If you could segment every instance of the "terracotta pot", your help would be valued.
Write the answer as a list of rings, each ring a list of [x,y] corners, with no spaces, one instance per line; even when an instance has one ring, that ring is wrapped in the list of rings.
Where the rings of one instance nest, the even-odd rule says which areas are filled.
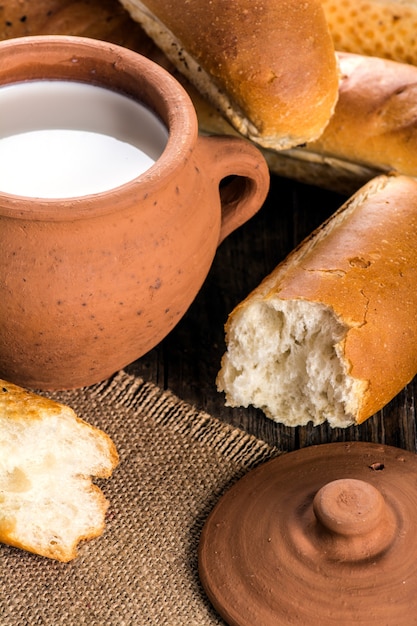
[[[310,446],[277,457],[249,471],[221,497],[207,519],[201,535],[199,549],[199,572],[202,584],[215,608],[230,626],[308,626],[316,624],[322,626],[411,626],[417,622],[417,570],[415,563],[417,536],[417,454],[394,447],[365,442],[353,441]]]
[[[219,243],[260,208],[266,196],[269,184],[269,171],[259,151],[243,139],[198,137],[196,115],[189,97],[174,78],[153,62],[131,51],[105,42],[67,36],[39,36],[0,42],[0,85],[31,79],[61,79],[87,82],[122,92],[143,103],[158,115],[168,128],[168,142],[163,154],[150,169],[135,179],[112,190],[87,196],[63,199],[38,199],[0,193],[0,376],[23,386],[42,389],[63,389],[89,385],[104,379],[150,350],[166,336],[187,310],[205,280]],[[235,176],[218,191],[221,181],[229,176]]]

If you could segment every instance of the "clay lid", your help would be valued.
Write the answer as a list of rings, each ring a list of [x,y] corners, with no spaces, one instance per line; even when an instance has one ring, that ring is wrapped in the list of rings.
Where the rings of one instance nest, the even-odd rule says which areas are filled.
[[[222,497],[207,519],[200,541],[199,566],[201,581],[213,605],[228,624],[242,626],[267,626],[319,624],[323,626],[380,625],[410,626],[417,618],[417,455],[392,447],[360,442],[319,445],[285,454],[249,472]]]

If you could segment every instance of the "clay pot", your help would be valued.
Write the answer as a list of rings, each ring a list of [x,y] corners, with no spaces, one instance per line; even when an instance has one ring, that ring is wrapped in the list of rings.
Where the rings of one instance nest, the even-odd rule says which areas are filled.
[[[0,376],[23,386],[41,389],[63,389],[89,385],[104,379],[150,350],[164,338],[188,309],[206,277],[219,243],[260,208],[266,196],[269,184],[268,169],[259,151],[243,139],[198,137],[196,113],[189,97],[174,78],[153,62],[131,51],[105,42],[67,36],[38,36],[0,42],[0,85],[31,79],[56,79],[84,81],[128,94],[150,108],[167,126],[169,133],[167,145],[162,155],[150,169],[134,180],[112,190],[87,196],[62,199],[35,199],[0,192]],[[219,190],[221,181],[231,175],[233,180]]]

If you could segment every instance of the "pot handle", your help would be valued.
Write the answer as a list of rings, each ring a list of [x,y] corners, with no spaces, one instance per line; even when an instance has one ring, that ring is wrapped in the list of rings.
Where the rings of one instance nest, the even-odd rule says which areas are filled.
[[[251,218],[262,206],[268,193],[270,181],[268,166],[260,150],[247,140],[242,138],[223,136],[198,136],[199,147],[209,153],[207,161],[211,170],[211,174],[219,186],[222,216],[218,245],[231,233]],[[226,179],[231,176],[230,182]]]

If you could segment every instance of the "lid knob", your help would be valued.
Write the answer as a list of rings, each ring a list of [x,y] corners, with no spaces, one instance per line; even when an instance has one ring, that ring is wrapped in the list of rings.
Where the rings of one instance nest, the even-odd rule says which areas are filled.
[[[395,532],[395,517],[380,491],[372,485],[364,481],[356,479],[338,479],[323,486],[316,494],[313,501],[313,510],[318,523],[316,530],[316,535],[328,557],[340,560],[359,560],[377,555],[385,550],[391,545]]]

